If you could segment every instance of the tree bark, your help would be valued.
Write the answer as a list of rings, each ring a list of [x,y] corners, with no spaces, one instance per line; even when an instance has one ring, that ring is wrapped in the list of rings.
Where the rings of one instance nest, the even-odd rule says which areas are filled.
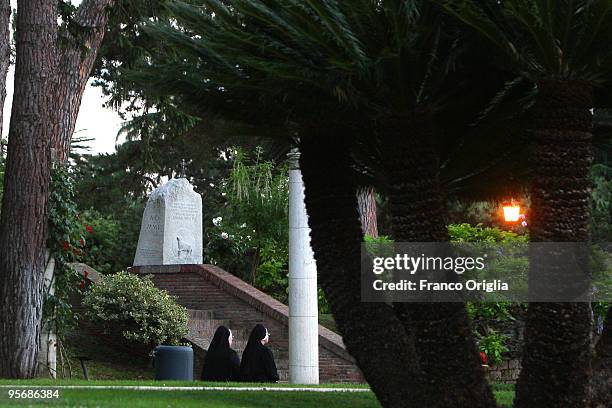
[[[60,98],[63,102],[58,108],[60,113],[59,121],[60,127],[59,132],[53,140],[53,147],[57,159],[64,161],[69,158],[70,144],[74,131],[83,95],[101,44],[103,39],[108,18],[108,9],[114,4],[116,0],[84,0],[78,8],[75,18],[75,22],[84,29],[81,33],[70,39],[69,43],[62,52],[58,83]]]
[[[3,131],[3,113],[6,96],[6,82],[8,71],[10,64],[10,14],[11,16],[10,0],[0,0],[0,139]]]
[[[612,307],[608,307],[604,330],[595,348],[595,357],[593,361],[593,395],[592,408],[604,408],[612,406],[612,379],[612,331],[609,329],[612,322]]]
[[[588,242],[588,233],[590,194],[588,176],[592,160],[591,141],[592,116],[589,110],[593,107],[591,87],[583,83],[546,81],[538,84],[539,92],[534,109],[533,122],[532,170],[534,174],[530,196],[532,200],[530,234],[532,242]],[[592,315],[589,303],[530,303],[526,318],[525,343],[523,352],[522,369],[517,385],[515,407],[588,407],[590,396]],[[555,284],[554,278],[543,283],[539,277],[553,277],[556,270],[563,270],[562,262],[541,261],[541,257],[530,254],[530,293],[533,287],[542,283],[549,285]]]
[[[422,389],[413,398],[418,398],[418,406],[437,407],[495,407],[496,403],[492,392],[485,379],[468,315],[463,301],[440,303],[395,303],[394,307],[406,330],[414,331],[415,345],[420,367],[423,372]],[[385,170],[389,186],[389,210],[391,214],[393,237],[396,242],[449,242],[446,226],[446,210],[438,176],[439,167],[438,158],[432,145],[433,135],[432,123],[427,116],[414,116],[404,118],[390,118],[381,128],[382,137],[386,138]]]
[[[357,197],[358,199],[358,209],[362,227],[363,234],[375,238],[379,237],[378,236],[376,200],[376,194],[374,188],[370,186],[358,189]]]
[[[57,61],[56,45],[57,35],[57,0],[20,0],[18,4],[16,49],[15,88],[12,109],[4,187],[3,206],[0,223],[0,325],[2,332],[0,339],[0,377],[19,378],[29,378],[35,375],[41,325],[44,261],[50,169],[50,141],[55,130],[53,123],[55,97],[53,80]]]
[[[331,132],[301,139],[300,162],[305,188],[305,199],[311,230],[311,242],[317,264],[320,283],[326,295],[332,312],[349,353],[353,356],[382,405],[386,407],[416,407],[409,391],[418,389],[421,380],[415,358],[413,343],[390,307],[386,304],[361,302],[360,277],[361,273],[360,254],[362,235],[357,206],[356,188],[352,176],[348,138],[343,139],[338,132]]]

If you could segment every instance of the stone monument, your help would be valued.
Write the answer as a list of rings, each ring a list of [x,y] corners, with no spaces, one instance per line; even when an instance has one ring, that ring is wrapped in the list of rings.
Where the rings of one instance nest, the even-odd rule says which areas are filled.
[[[150,196],[145,208],[136,252],[133,266],[177,264],[202,264],[202,197],[192,189],[193,187],[186,178],[173,178],[153,191]]]

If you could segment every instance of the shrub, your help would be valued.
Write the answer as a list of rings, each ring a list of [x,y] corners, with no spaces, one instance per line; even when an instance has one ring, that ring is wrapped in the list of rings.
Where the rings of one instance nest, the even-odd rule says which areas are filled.
[[[285,245],[276,246],[274,240],[263,245],[260,254],[260,261],[255,278],[254,286],[284,303],[288,303],[288,249]]]
[[[476,242],[505,243],[512,244],[528,242],[528,237],[526,234],[520,235],[511,231],[507,231],[494,227],[485,227],[480,224],[473,226],[464,222],[463,224],[451,224],[447,226],[451,242]]]
[[[489,364],[494,365],[502,361],[503,355],[509,351],[506,345],[507,337],[504,335],[499,333],[492,329],[490,329],[486,336],[481,335],[476,332],[476,336],[479,343],[479,350],[486,354]]]
[[[393,257],[395,253],[395,243],[392,239],[385,235],[381,235],[377,237],[373,237],[369,235],[364,235],[364,241],[365,249],[370,256]]]
[[[155,288],[149,276],[142,278],[126,272],[120,272],[113,275],[104,276],[86,292],[83,302],[86,308],[86,316],[92,323],[101,325],[106,331],[120,331],[126,340],[152,348],[160,344],[177,345],[187,332],[187,322],[188,316],[186,308],[177,304],[174,298],[169,295],[166,291]]]
[[[508,282],[518,291],[521,285],[526,285],[529,262],[527,256],[517,256],[526,251],[529,240],[528,234],[520,234],[495,227],[486,227],[480,224],[475,226],[465,223],[448,225],[449,236],[451,241],[463,245],[467,243],[476,243],[475,248],[487,248],[495,250],[495,256],[489,259],[484,275],[475,277],[479,279],[503,279]],[[520,333],[522,325],[521,321],[525,310],[525,305],[505,301],[501,302],[471,302],[467,303],[467,309],[472,322],[472,329],[479,344],[480,351],[486,354],[489,363],[493,365],[497,364],[504,358],[517,356],[521,347]]]
[[[104,274],[111,274],[116,271],[121,270],[132,264],[139,236],[143,207],[139,202],[126,207],[122,214],[113,214],[105,215],[93,209],[84,211],[79,215],[83,227],[82,233],[84,241],[82,261]]]

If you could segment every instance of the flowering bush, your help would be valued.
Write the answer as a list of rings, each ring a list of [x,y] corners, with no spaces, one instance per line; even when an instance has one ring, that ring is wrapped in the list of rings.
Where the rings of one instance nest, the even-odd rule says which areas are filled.
[[[254,157],[250,158],[241,149],[232,149],[232,169],[229,176],[221,181],[217,187],[225,202],[212,219],[204,224],[205,237],[204,254],[205,262],[218,265],[282,301],[286,300],[286,293],[288,261],[288,167],[263,159],[263,149],[256,148]]]
[[[135,230],[127,228],[127,219],[120,220],[116,217],[112,216],[104,216],[95,210],[92,209],[81,212],[80,216],[83,226],[82,234],[84,239],[82,262],[94,268],[103,274],[110,274],[123,269],[132,264],[136,244],[138,240],[138,236]],[[131,220],[140,227],[140,220]]]
[[[509,351],[506,345],[507,337],[491,328],[488,333],[483,336],[476,332],[476,336],[479,343],[479,347],[481,354],[481,360],[483,360],[483,365],[488,363],[492,365],[496,364],[502,361],[503,355]],[[484,354],[484,359],[482,359],[482,354]]]
[[[99,282],[91,286],[85,295],[83,302],[86,308],[86,316],[92,323],[101,325],[106,331],[120,331],[125,339],[151,349],[160,344],[177,345],[187,332],[187,322],[188,316],[186,308],[177,304],[174,298],[169,295],[166,291],[155,288],[149,277],[142,278],[126,272],[119,272],[113,275],[102,276]]]
[[[496,365],[504,358],[516,357],[522,346],[519,333],[522,329],[522,320],[526,309],[525,305],[506,302],[469,302],[466,307],[472,323],[472,329],[478,342],[483,364]],[[497,249],[503,248],[509,252],[506,256],[500,254],[490,261],[488,272],[489,276],[502,276],[507,280],[515,278],[518,285],[527,281],[526,276],[529,264],[527,257],[518,257],[510,255],[513,250],[523,248],[529,240],[528,235],[504,230],[496,227],[486,227],[480,224],[475,226],[463,222],[463,224],[448,224],[448,230],[451,241],[461,243],[482,243]]]
[[[479,354],[480,354],[481,363],[484,365],[487,365],[488,363],[488,359],[486,353],[481,351]]]
[[[249,265],[249,260],[247,255],[250,245],[252,229],[249,230],[236,222],[229,221],[227,217],[218,216],[210,220],[205,221],[204,229],[205,233],[204,254],[205,262],[217,265],[233,273],[242,278],[246,278]]]
[[[79,285],[80,277],[76,270],[70,266],[71,263],[80,262],[84,243],[83,226],[78,214],[75,201],[74,182],[72,175],[68,166],[58,163],[53,169],[51,175],[48,220],[48,232],[47,247],[55,262],[53,281],[55,290],[53,294],[45,288],[43,308],[43,319],[61,339],[66,331],[74,325],[76,318],[69,300],[70,294]]]

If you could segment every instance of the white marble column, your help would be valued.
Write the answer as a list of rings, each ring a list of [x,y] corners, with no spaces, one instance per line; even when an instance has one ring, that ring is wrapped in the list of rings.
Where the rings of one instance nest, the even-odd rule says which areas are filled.
[[[299,152],[295,149],[289,153],[290,166],[289,175],[289,342],[289,370],[290,382],[296,384],[319,384],[318,321],[317,269],[310,243],[310,232],[304,200],[304,187],[298,162]]]

